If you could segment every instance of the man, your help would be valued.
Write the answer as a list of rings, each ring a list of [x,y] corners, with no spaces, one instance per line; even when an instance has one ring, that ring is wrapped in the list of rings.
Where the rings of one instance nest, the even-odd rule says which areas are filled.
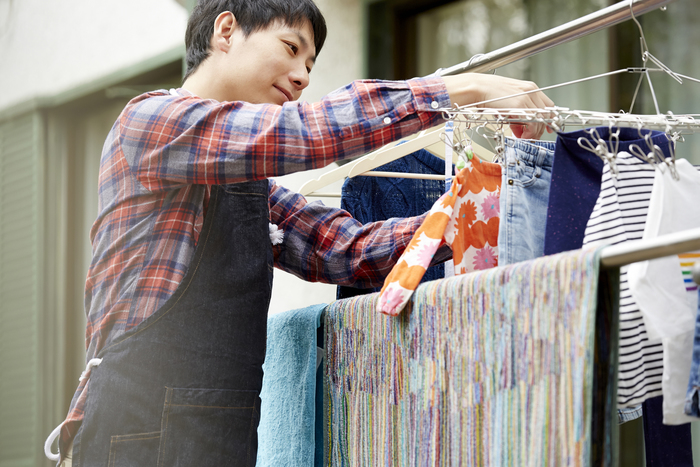
[[[307,201],[303,197],[271,182],[267,178],[320,167],[359,154],[441,122],[434,109],[483,101],[535,89],[535,84],[488,75],[467,75],[396,82],[357,81],[313,104],[295,102],[309,82],[309,75],[327,34],[324,19],[311,0],[200,0],[189,20],[186,38],[188,71],[181,89],[147,93],[129,102],[107,137],[102,156],[99,186],[100,213],[92,229],[93,257],[86,283],[88,365],[60,431],[59,444],[62,457],[72,457],[72,465],[251,465],[255,463],[267,309],[270,297],[273,264],[307,280],[366,287],[380,285],[425,217],[392,220],[362,226],[343,211]],[[498,100],[501,107],[542,107],[554,104],[542,93]],[[523,137],[540,137],[542,126],[525,127]]]

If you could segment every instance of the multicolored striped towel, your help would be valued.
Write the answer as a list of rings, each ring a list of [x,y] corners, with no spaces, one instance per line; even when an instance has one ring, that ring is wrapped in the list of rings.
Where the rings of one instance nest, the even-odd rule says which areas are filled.
[[[593,390],[596,383],[593,376],[595,324],[598,295],[598,260],[595,250],[576,251],[422,284],[399,318],[377,313],[378,293],[339,301],[329,305],[325,314],[328,436],[328,466],[588,466],[604,449],[592,448],[592,435],[611,443],[609,433],[592,433]],[[614,387],[606,388],[602,397],[612,404],[598,420],[608,427],[614,416]],[[608,376],[614,386],[616,371],[614,359]],[[600,355],[596,356],[609,363],[610,355]],[[619,298],[615,295],[607,300],[612,304]],[[613,353],[617,346],[608,346]]]

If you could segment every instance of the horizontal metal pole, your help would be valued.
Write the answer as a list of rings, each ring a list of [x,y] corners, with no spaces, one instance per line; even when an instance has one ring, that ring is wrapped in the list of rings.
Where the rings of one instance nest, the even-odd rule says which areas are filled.
[[[557,27],[492,52],[483,55],[477,56],[470,60],[439,71],[440,76],[447,76],[467,72],[486,72],[509,64],[556,46],[585,36],[625,21],[631,18],[630,1],[623,1]],[[633,5],[635,16],[639,16],[668,4],[675,0],[636,0]]]
[[[603,249],[601,253],[601,264],[604,268],[617,267],[641,261],[645,261],[662,257],[676,255],[696,250],[700,250],[700,228],[697,228],[665,235],[652,239],[632,241],[621,244],[608,246]]]

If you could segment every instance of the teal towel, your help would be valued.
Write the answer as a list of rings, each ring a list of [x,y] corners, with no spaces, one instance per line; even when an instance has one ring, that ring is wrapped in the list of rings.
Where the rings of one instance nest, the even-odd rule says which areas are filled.
[[[317,356],[317,330],[320,324],[321,314],[327,305],[315,305],[306,308],[273,315],[268,318],[266,356],[263,366],[264,375],[261,395],[261,417],[258,429],[258,443],[257,466],[299,466],[308,467],[314,465],[315,447],[315,403]]]

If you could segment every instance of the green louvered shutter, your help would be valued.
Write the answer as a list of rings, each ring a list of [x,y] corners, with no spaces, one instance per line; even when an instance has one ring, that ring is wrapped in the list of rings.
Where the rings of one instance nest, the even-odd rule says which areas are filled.
[[[34,113],[0,123],[0,467],[34,466],[43,463],[39,430],[40,372],[39,349],[39,243],[40,208],[39,201],[39,117]]]

